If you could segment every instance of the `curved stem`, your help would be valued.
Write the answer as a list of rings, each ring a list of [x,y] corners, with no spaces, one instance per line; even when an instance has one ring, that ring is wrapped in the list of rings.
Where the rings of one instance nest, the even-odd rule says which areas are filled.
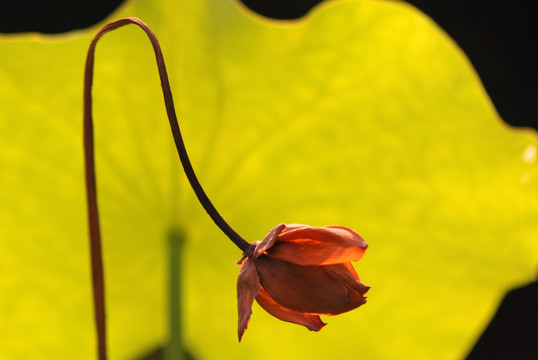
[[[248,256],[252,255],[253,247],[230,227],[218,212],[205,193],[196,176],[188,156],[180,131],[163,56],[156,36],[146,24],[137,18],[124,18],[108,24],[101,29],[93,39],[88,50],[85,67],[84,90],[84,151],[86,188],[88,207],[88,218],[90,239],[93,292],[98,343],[98,356],[100,360],[106,359],[106,331],[104,293],[104,281],[100,229],[97,203],[92,112],[92,84],[94,68],[94,55],[97,41],[106,33],[129,24],[135,24],[144,30],[152,45],[155,55],[162,87],[165,105],[172,133],[178,154],[185,173],[196,196],[208,214],[218,227]]]

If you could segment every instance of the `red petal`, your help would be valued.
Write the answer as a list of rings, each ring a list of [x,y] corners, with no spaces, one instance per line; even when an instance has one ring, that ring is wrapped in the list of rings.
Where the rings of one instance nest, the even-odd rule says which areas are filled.
[[[370,288],[370,286],[361,283],[355,269],[350,262],[343,264],[330,265],[326,267],[332,273],[343,282],[345,286],[349,287],[356,291],[362,295],[366,294]]]
[[[342,264],[346,266],[346,267],[357,280],[359,280],[358,274],[357,273],[355,269],[350,262],[349,262]]]
[[[267,250],[273,246],[278,236],[281,232],[287,226],[284,224],[280,224],[271,230],[269,232],[260,243],[258,243],[255,249],[254,254],[255,257],[258,257],[263,254],[266,253]]]
[[[334,276],[335,280],[340,281],[347,291],[349,299],[349,303],[342,307],[336,312],[329,313],[326,315],[335,315],[349,311],[358,307],[366,303],[366,299],[364,296],[371,287],[360,282],[354,268],[350,263],[343,264],[329,265],[323,267],[333,276]]]
[[[358,261],[363,255],[367,248],[367,244],[361,236],[349,228],[337,226],[321,227],[313,227],[305,225],[293,224],[295,225],[286,225],[270,248],[266,246],[265,250],[269,256],[285,261],[301,265],[325,265],[343,263],[351,261]]]
[[[350,301],[346,287],[331,274],[326,271],[323,266],[303,266],[290,263],[265,256],[261,256],[253,259],[259,274],[261,283],[272,299],[282,306],[295,311],[307,313],[339,313],[341,308],[347,305]]]
[[[320,331],[326,324],[321,321],[319,315],[309,314],[288,309],[280,305],[272,299],[262,286],[259,293],[256,297],[256,300],[262,308],[266,310],[268,313],[281,320],[305,326],[312,331]]]
[[[240,342],[243,335],[248,326],[252,312],[251,308],[254,298],[257,296],[260,289],[260,284],[259,277],[254,264],[252,260],[246,259],[243,263],[238,277],[237,284],[238,330],[238,337]]]

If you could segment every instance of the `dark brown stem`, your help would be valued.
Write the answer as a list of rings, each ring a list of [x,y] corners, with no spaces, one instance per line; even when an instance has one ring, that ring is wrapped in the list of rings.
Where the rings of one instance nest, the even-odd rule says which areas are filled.
[[[196,176],[186,151],[177,120],[174,104],[163,56],[156,36],[146,24],[137,18],[124,18],[106,25],[96,34],[89,47],[86,60],[84,86],[84,146],[86,187],[88,207],[88,216],[90,239],[93,292],[98,345],[98,356],[99,360],[105,360],[107,356],[106,343],[106,328],[103,267],[100,230],[97,201],[94,150],[92,110],[92,86],[95,48],[98,40],[106,33],[129,24],[134,24],[142,28],[148,37],[153,47],[155,55],[162,87],[165,105],[172,133],[178,154],[185,173],[198,199],[215,224],[248,256],[252,255],[253,247],[230,227],[218,212],[205,193]]]

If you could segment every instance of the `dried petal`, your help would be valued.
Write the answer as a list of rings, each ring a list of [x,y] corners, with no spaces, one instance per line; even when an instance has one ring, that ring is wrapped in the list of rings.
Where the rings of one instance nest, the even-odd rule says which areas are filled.
[[[327,315],[335,315],[349,311],[358,307],[366,303],[366,299],[364,296],[371,287],[360,282],[358,277],[351,263],[344,264],[328,265],[324,267],[328,273],[334,276],[335,280],[340,281],[347,291],[349,299],[349,303],[338,310],[337,312],[327,313]]]
[[[281,232],[282,230],[286,228],[286,224],[280,224],[274,228],[266,235],[262,241],[258,243],[255,249],[254,254],[255,257],[258,257],[263,254],[266,253],[267,250],[273,246],[278,236]]]
[[[261,256],[253,259],[259,274],[261,284],[272,298],[283,307],[296,311],[310,313],[339,313],[341,308],[349,304],[348,291],[341,281],[338,281],[321,266],[302,266],[275,259],[265,256]]]
[[[348,263],[344,263],[344,264],[349,271],[354,277],[355,279],[359,280],[359,277],[355,269],[351,263],[352,262],[346,262]]]
[[[331,265],[326,266],[326,270],[327,269],[339,279],[350,286],[363,295],[367,293],[370,288],[370,286],[361,283],[357,273],[355,269],[349,261],[348,263]]]
[[[252,260],[248,259],[243,262],[238,278],[237,283],[238,331],[238,337],[240,342],[243,335],[248,326],[252,311],[251,307],[254,299],[258,294],[260,289],[260,280],[254,264]]]
[[[335,264],[353,261],[358,261],[363,255],[367,248],[367,244],[361,236],[349,228],[339,226],[317,227],[313,227],[305,225],[294,224],[292,225],[286,225],[279,234],[276,240],[267,241],[267,245],[271,244],[273,246],[264,246],[264,251],[266,251],[268,256],[281,260],[301,265],[322,265]]]
[[[320,331],[326,324],[321,321],[319,315],[305,313],[296,311],[283,307],[272,299],[262,286],[256,298],[256,300],[262,308],[272,315],[281,320],[305,326],[312,331]]]

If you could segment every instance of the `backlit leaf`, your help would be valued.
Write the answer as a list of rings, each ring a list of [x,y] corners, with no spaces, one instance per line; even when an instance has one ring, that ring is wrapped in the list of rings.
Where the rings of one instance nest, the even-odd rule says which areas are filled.
[[[235,229],[250,241],[259,240],[277,223],[304,223],[317,226],[337,224],[354,228],[371,246],[356,267],[362,281],[371,286],[366,305],[348,314],[323,319],[329,323],[319,334],[276,320],[255,304],[248,332],[238,345],[235,283],[241,254],[213,225],[187,186],[170,136],[151,47],[141,31],[132,25],[105,36],[97,47],[94,86],[98,189],[102,217],[111,358],[132,358],[164,343],[167,335],[166,274],[167,251],[165,234],[176,226],[187,232],[183,269],[183,323],[186,345],[201,359],[349,358],[382,359],[451,359],[463,356],[479,334],[506,288],[530,280],[538,254],[536,134],[510,129],[501,122],[464,54],[430,19],[403,3],[362,1],[328,2],[301,21],[283,23],[264,21],[232,1],[134,1],[112,17],[137,16],[150,25],[160,39],[169,70],[181,127],[194,167],[211,200]],[[0,359],[95,359],[95,348],[82,162],[82,77],[85,52],[97,28],[52,38],[32,35],[0,36]]]

